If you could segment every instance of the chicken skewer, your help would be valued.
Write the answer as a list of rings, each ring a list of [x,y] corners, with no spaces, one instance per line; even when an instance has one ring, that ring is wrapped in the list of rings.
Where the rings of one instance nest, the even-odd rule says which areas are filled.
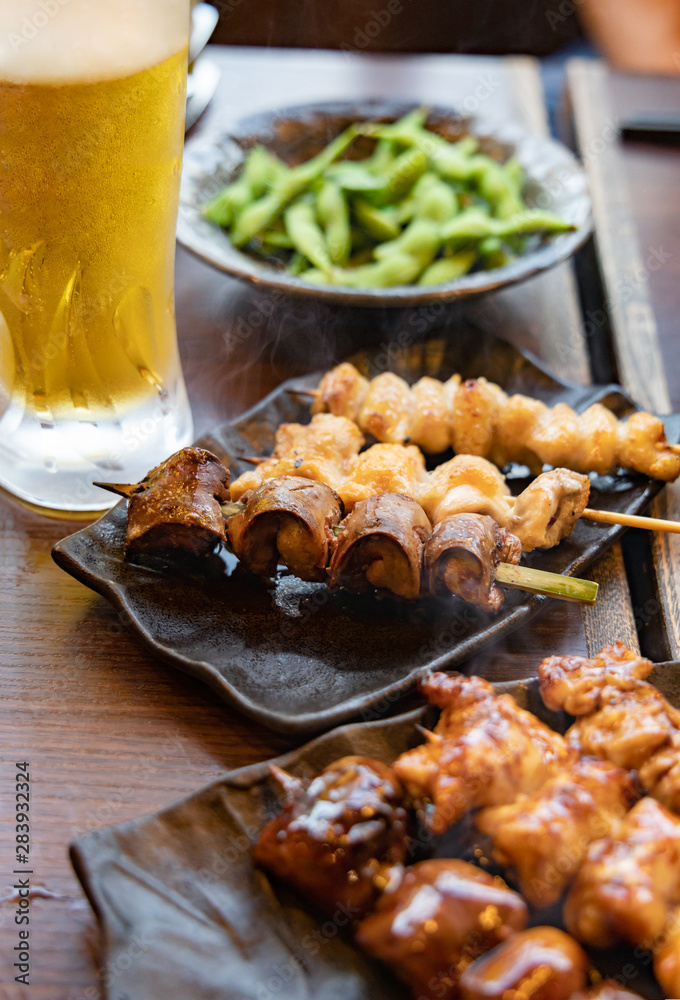
[[[570,533],[587,504],[590,485],[588,477],[560,468],[542,474],[517,498],[513,498],[501,472],[482,457],[458,455],[427,473],[422,452],[413,445],[377,444],[360,453],[357,438],[346,434],[347,419],[318,414],[308,425],[283,424],[278,431],[273,455],[239,477],[231,484],[231,497],[236,500],[271,477],[292,474],[326,482],[341,498],[347,511],[351,511],[356,503],[386,492],[403,494],[410,497],[422,506],[434,526],[456,513],[473,513],[487,515],[519,538],[525,552],[554,546]],[[336,429],[337,446],[329,449],[326,437]]]
[[[281,561],[300,579],[321,582],[330,574],[331,584],[355,590],[378,588],[409,600],[420,596],[423,560],[425,564],[426,593],[446,589],[488,612],[499,610],[503,598],[496,582],[507,578],[509,585],[570,600],[593,602],[598,588],[590,582],[517,567],[522,547],[517,539],[487,516],[461,513],[446,517],[433,537],[430,519],[420,505],[406,495],[383,493],[358,503],[345,523],[339,524],[344,512],[342,501],[327,484],[291,475],[265,480],[258,488],[243,495],[244,504],[230,500],[227,471],[213,454],[194,449],[185,449],[170,458],[137,485],[99,484],[130,499],[126,537],[126,548],[132,553],[139,528],[136,503],[143,512],[144,525],[160,526],[162,530],[151,534],[145,550],[161,552],[192,547],[196,554],[207,554],[217,543],[228,543],[247,570],[260,575],[272,575]],[[205,538],[206,503],[209,507],[211,534]],[[208,468],[206,485],[202,487],[201,470]],[[181,473],[184,468],[189,480],[183,489]]]
[[[322,413],[314,417],[310,425],[284,424],[277,431],[275,453],[232,483],[232,498],[244,497],[274,476],[291,473],[316,479],[320,477],[337,492],[350,515],[346,538],[360,539],[358,550],[365,565],[369,551],[373,551],[371,562],[394,563],[394,545],[378,542],[382,554],[378,556],[375,543],[366,537],[367,518],[373,535],[388,496],[393,495],[412,500],[411,508],[421,506],[435,531],[425,544],[426,577],[431,591],[448,590],[488,612],[499,611],[504,597],[496,583],[590,604],[596,598],[596,588],[564,577],[516,566],[521,551],[503,556],[504,538],[493,536],[493,523],[519,540],[524,551],[553,546],[570,533],[587,502],[590,483],[588,478],[564,469],[541,474],[519,498],[513,498],[500,471],[484,458],[458,455],[428,474],[422,453],[416,446],[378,444],[358,454],[363,438],[357,438],[356,427],[345,419]],[[421,568],[411,559],[410,582],[394,591],[403,597],[414,597]],[[339,573],[337,560],[332,565],[331,580],[359,590],[357,573]],[[365,506],[374,498],[381,508],[378,519]],[[360,519],[351,518],[355,507],[361,506]],[[372,578],[376,565],[366,573],[366,581]],[[399,533],[393,524],[392,539]]]
[[[416,446],[380,443],[360,452],[365,439],[348,418],[318,413],[308,425],[282,424],[277,431],[274,451],[270,457],[245,459],[256,467],[236,479],[232,485],[232,496],[236,499],[265,480],[283,475],[297,475],[325,482],[341,496],[348,511],[360,500],[382,492],[398,492],[411,496],[423,505],[431,521],[442,497],[455,487],[460,487],[455,494],[449,493],[449,507],[454,504],[456,512],[469,511],[488,514],[521,538],[524,551],[553,546],[569,533],[579,517],[607,523],[680,533],[680,523],[615,512],[593,510],[587,507],[589,479],[564,467],[540,474],[518,499],[513,498],[499,469],[481,456],[458,455],[427,473],[422,453]]]
[[[500,387],[482,378],[462,380],[458,374],[443,382],[426,376],[411,386],[396,374],[386,371],[369,381],[348,361],[327,372],[313,396],[312,414],[328,412],[351,420],[382,443],[415,443],[427,453],[437,454],[452,446],[455,452],[487,457],[501,468],[510,462],[527,465],[537,474],[545,464],[566,467],[578,472],[605,474],[620,466],[659,479],[672,482],[680,476],[680,446],[667,443],[663,421],[647,412],[636,412],[623,422],[601,403],[594,404],[580,415],[562,402],[551,408],[539,400],[519,394],[508,396]]]

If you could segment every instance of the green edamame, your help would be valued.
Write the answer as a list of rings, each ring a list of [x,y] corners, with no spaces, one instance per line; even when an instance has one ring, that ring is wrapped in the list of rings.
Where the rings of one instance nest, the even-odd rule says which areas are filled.
[[[344,265],[350,256],[352,244],[349,208],[345,197],[340,187],[332,179],[326,179],[322,184],[316,199],[317,213],[324,230],[331,261],[334,265]]]
[[[253,147],[246,156],[239,176],[203,207],[203,215],[228,231],[233,244],[269,260],[287,261],[287,270],[307,281],[357,287],[387,287],[402,283],[436,284],[454,281],[475,267],[497,268],[530,245],[530,235],[550,236],[575,228],[551,212],[529,207],[524,200],[525,178],[522,166],[514,156],[502,163],[480,151],[480,141],[471,134],[452,141],[427,127],[428,110],[419,106],[394,123],[367,122],[350,125],[315,157],[295,167],[287,166],[262,145]],[[353,142],[360,135],[376,141],[364,159],[345,159]]]

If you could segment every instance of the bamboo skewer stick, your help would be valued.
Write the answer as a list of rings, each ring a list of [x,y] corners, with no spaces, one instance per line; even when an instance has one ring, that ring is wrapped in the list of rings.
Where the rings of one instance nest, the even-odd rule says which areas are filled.
[[[285,391],[290,395],[297,396],[301,396],[306,397],[310,399],[315,399],[319,394],[319,390],[295,389],[291,387],[287,387]]]
[[[659,518],[586,508],[581,516],[592,521],[609,524],[614,524],[651,530],[680,534],[680,523]]]
[[[98,482],[93,482],[93,485],[128,499],[136,492],[139,485],[138,483],[128,484],[121,484]]]
[[[539,570],[529,567],[504,563],[500,563],[496,568],[496,581],[504,586],[571,602],[591,605],[595,603],[599,587],[595,582]]]

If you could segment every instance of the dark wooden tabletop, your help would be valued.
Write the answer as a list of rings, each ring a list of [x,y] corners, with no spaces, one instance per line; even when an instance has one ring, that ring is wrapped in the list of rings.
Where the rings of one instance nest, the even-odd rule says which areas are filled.
[[[95,920],[70,867],[66,846],[78,834],[158,808],[212,780],[224,770],[276,755],[289,744],[238,716],[206,688],[148,654],[105,601],[59,570],[49,557],[52,545],[72,528],[67,522],[39,516],[0,496],[0,661],[2,668],[0,711],[0,998],[28,995],[14,980],[13,827],[14,761],[30,761],[33,889],[31,912],[31,996],[37,1000],[95,1000],[106,983]],[[403,316],[275,301],[215,272],[179,249],[177,257],[177,313],[181,352],[198,434],[246,408],[288,376],[330,363],[367,339],[387,340]],[[218,96],[195,132],[205,131],[250,110],[329,97],[391,96],[441,103],[489,101],[501,116],[518,116],[537,131],[546,128],[534,64],[524,59],[509,63],[439,56],[402,57],[215,49],[223,74]],[[661,247],[664,265],[647,273],[672,404],[680,409],[680,361],[675,328],[680,286],[679,152],[632,144],[620,150],[643,257]],[[583,613],[576,605],[552,604],[539,619],[478,659],[474,667],[522,677],[531,673],[542,656],[555,651],[583,652],[612,628],[610,614],[620,606],[621,629],[627,637],[638,621],[628,603],[619,549],[599,569],[605,597],[602,611]],[[487,318],[496,317],[499,333],[576,378],[588,379],[587,359],[581,348],[565,354],[564,343],[582,343],[572,273],[569,267],[492,298],[484,307]],[[616,114],[678,107],[680,83],[661,79],[636,79],[614,75],[609,82]],[[548,330],[547,309],[560,314],[558,339]]]

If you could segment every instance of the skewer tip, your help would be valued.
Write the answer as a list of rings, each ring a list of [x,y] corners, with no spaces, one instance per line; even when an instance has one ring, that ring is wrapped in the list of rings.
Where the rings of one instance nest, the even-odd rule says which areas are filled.
[[[434,745],[441,745],[444,739],[438,734],[416,723],[415,729],[422,735],[423,735],[428,742]]]
[[[139,483],[127,484],[122,484],[99,482],[93,482],[93,485],[128,499],[138,490]]]
[[[318,389],[314,390],[297,389],[288,387],[286,390],[287,393],[294,396],[298,396],[307,397],[311,399],[315,399],[319,396],[320,392]]]

